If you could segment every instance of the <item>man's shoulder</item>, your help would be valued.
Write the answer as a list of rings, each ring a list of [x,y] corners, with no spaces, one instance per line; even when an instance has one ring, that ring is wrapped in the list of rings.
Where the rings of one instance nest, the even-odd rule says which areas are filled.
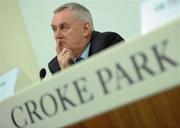
[[[104,32],[94,31],[93,32],[93,36],[104,36],[102,37],[111,36],[120,36],[118,33],[109,31]]]
[[[93,31],[91,41],[93,42],[97,42],[101,43],[105,45],[109,45],[107,46],[114,44],[115,44],[124,40],[119,34],[115,32],[111,32],[109,31],[105,32]]]
[[[124,40],[118,33],[112,32],[103,32],[93,31],[92,34],[90,42],[91,42],[89,55],[91,56],[92,55],[103,50],[103,49],[107,49],[106,48],[118,43]]]
[[[106,36],[111,35],[115,35],[113,36],[118,35],[120,35],[118,33],[110,31],[101,32],[99,31],[93,31],[94,35],[95,34],[103,36],[101,35],[108,35]]]

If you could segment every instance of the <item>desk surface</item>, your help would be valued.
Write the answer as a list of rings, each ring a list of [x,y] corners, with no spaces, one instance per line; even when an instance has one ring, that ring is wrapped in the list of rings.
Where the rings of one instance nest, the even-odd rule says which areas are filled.
[[[135,103],[123,107],[104,114],[79,123],[68,127],[66,128],[180,128],[180,87],[167,91],[154,96]]]

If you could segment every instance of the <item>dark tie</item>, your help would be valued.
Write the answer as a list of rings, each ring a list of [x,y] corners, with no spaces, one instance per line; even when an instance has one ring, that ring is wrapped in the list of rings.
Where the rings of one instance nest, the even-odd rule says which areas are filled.
[[[78,63],[85,60],[86,59],[80,57],[76,59],[75,63]]]

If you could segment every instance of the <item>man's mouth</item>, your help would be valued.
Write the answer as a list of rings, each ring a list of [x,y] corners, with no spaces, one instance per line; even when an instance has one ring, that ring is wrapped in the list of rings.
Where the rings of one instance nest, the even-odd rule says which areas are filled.
[[[60,44],[60,48],[61,52],[65,47],[66,49],[66,45],[62,43]]]

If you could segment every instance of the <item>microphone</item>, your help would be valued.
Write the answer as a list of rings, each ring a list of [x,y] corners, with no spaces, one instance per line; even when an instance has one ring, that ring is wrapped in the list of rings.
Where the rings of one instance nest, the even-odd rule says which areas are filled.
[[[43,80],[45,78],[46,74],[46,69],[44,68],[42,68],[39,73],[40,80]]]

